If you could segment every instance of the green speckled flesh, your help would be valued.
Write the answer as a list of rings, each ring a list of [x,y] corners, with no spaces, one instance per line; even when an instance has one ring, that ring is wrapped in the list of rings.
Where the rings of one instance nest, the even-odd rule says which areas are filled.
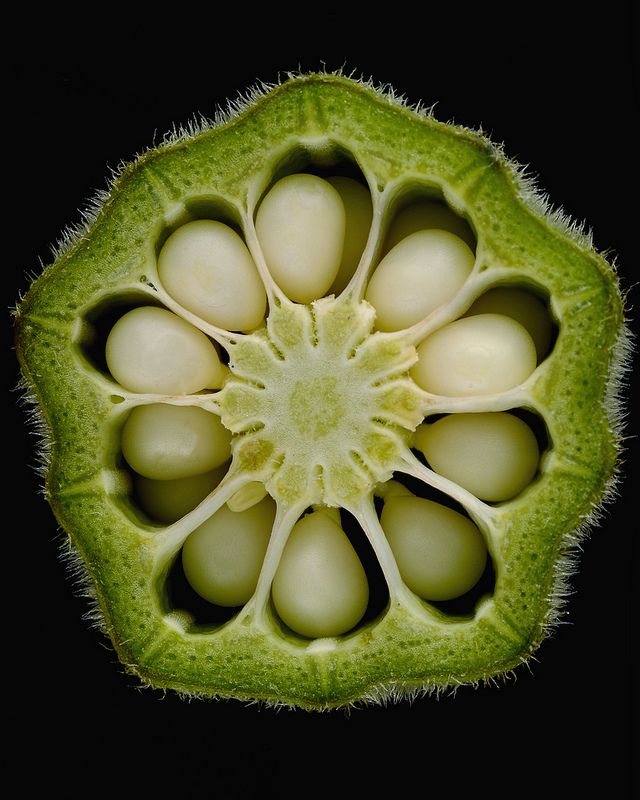
[[[615,469],[619,446],[609,407],[623,327],[623,305],[612,268],[580,236],[543,211],[512,165],[482,136],[414,112],[370,88],[338,75],[311,75],[292,79],[268,92],[222,125],[148,152],[122,172],[92,225],[36,280],[18,310],[17,347],[26,380],[39,403],[53,444],[46,486],[50,504],[86,567],[110,636],[121,661],[147,684],[202,695],[256,699],[320,709],[419,690],[476,682],[504,674],[531,657],[554,618],[567,548],[602,500]],[[269,608],[248,607],[224,625],[198,628],[168,602],[162,583],[184,537],[183,520],[166,529],[150,523],[130,504],[128,475],[121,467],[119,433],[129,411],[139,402],[88,361],[84,348],[96,310],[113,302],[159,303],[156,257],[163,234],[203,206],[217,209],[244,231],[270,181],[299,160],[301,152],[320,165],[345,152],[358,164],[374,195],[374,216],[383,231],[398,195],[408,186],[436,188],[471,225],[478,240],[476,268],[459,298],[460,314],[491,285],[528,285],[547,295],[559,331],[553,350],[525,384],[500,397],[466,399],[464,407],[436,403],[412,383],[407,371],[415,359],[415,343],[407,337],[372,332],[372,308],[358,298],[325,299],[310,306],[272,307],[267,328],[230,343],[232,376],[223,390],[198,401],[218,414],[234,434],[232,466],[220,489],[222,503],[249,480],[263,481],[276,501],[283,530],[313,502],[343,507],[358,515],[371,501],[374,487],[406,464],[410,432],[429,414],[459,410],[492,411],[517,407],[535,411],[545,422],[550,443],[535,481],[515,499],[493,507],[455,494],[484,535],[497,574],[494,594],[480,601],[472,618],[448,617],[407,591],[392,591],[389,605],[379,616],[348,636],[310,641],[286,632]],[[308,366],[319,347],[336,370]]]

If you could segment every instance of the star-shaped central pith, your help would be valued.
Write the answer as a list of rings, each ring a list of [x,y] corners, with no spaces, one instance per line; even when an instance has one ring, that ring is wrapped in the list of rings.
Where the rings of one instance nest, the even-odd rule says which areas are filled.
[[[283,304],[269,316],[267,330],[236,340],[229,350],[232,376],[218,397],[224,424],[235,434],[233,447],[235,467],[254,474],[255,478],[264,481],[273,497],[287,503],[301,501],[339,505],[367,494],[377,482],[387,480],[401,462],[408,434],[421,421],[420,392],[405,374],[416,358],[415,349],[397,334],[372,333],[373,313],[368,303],[342,299],[325,298],[309,306]]]

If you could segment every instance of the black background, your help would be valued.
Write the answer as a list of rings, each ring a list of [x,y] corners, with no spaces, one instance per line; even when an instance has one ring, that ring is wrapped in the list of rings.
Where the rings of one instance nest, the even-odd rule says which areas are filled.
[[[132,796],[136,785],[152,790],[160,777],[159,797],[167,796],[174,780],[185,797],[248,797],[272,784],[285,797],[317,792],[379,794],[388,780],[394,792],[493,794],[500,797],[606,789],[610,797],[626,797],[629,765],[631,687],[630,630],[638,625],[631,611],[633,530],[637,516],[630,464],[626,467],[621,499],[609,506],[603,524],[585,544],[565,625],[539,649],[537,660],[500,688],[460,689],[456,696],[324,715],[266,709],[233,702],[185,703],[173,695],[138,689],[135,679],[124,675],[108,643],[81,620],[86,604],[74,596],[58,556],[57,526],[45,501],[36,495],[34,443],[12,398],[10,402],[10,487],[19,512],[5,531],[5,573],[12,591],[3,618],[12,631],[4,693],[17,704],[7,719],[19,759],[36,759],[51,786],[68,798],[86,794],[85,775],[91,772],[105,794]],[[199,112],[206,115],[257,80],[276,81],[279,71],[345,67],[404,92],[410,101],[436,102],[436,117],[484,129],[521,163],[529,164],[554,202],[594,229],[595,246],[616,256],[625,289],[637,282],[638,145],[631,127],[637,123],[637,31],[626,4],[608,3],[596,13],[536,5],[515,19],[493,5],[478,10],[390,7],[375,20],[366,8],[337,12],[312,6],[258,13],[187,10],[156,20],[102,14],[69,35],[61,30],[72,19],[38,20],[38,33],[20,33],[20,46],[5,70],[5,158],[16,179],[3,189],[10,194],[7,306],[29,285],[24,273],[50,261],[49,246],[95,190],[104,187],[108,170],[147,147],[173,125]],[[44,776],[28,769],[21,777],[27,784]],[[15,364],[10,355],[11,385],[15,385]]]

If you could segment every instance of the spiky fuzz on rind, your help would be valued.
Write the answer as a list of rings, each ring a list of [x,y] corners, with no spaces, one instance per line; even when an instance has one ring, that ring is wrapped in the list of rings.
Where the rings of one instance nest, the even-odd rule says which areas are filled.
[[[491,143],[482,131],[456,126],[458,131],[475,137],[510,177],[521,199],[534,214],[545,219],[549,226],[564,233],[581,248],[595,253],[592,240],[584,225],[573,222],[561,209],[554,209],[527,172],[504,155],[502,147]],[[609,479],[601,496],[593,501],[593,505],[578,529],[565,534],[561,554],[555,564],[553,584],[547,600],[549,610],[541,629],[542,638],[561,622],[562,612],[570,592],[568,581],[576,569],[581,543],[601,517],[603,503],[611,502],[615,498],[619,477],[619,467]],[[226,110],[217,110],[212,119],[195,119],[165,135],[160,144],[146,152],[151,153],[186,142],[207,131],[224,126],[255,105],[283,81],[279,80],[275,85],[257,84],[245,94],[230,102]],[[605,411],[619,451],[622,449],[624,416],[622,394],[625,373],[629,370],[632,341],[625,326],[619,334],[612,355],[605,401]],[[87,235],[91,227],[100,217],[113,191],[117,191],[132,166],[123,162],[111,175],[107,189],[98,193],[81,213],[81,220],[66,229],[52,251],[56,260],[72,255],[74,249]],[[359,702],[387,703],[428,694],[438,694],[464,684],[453,676],[443,683],[403,684],[397,681],[373,684],[358,701],[348,701],[343,705],[348,708]],[[97,598],[82,558],[74,552],[69,539],[63,541],[64,557],[81,594],[92,604],[90,621],[95,624],[99,615]],[[37,401],[26,381],[22,386],[25,402],[30,408],[30,420],[41,442],[40,452],[45,454],[37,470],[44,476],[49,466],[51,446],[48,435],[48,426],[38,407]],[[372,91],[384,101],[407,112],[432,119],[432,107],[412,106],[387,85],[376,86],[371,79],[359,78],[357,84]],[[508,679],[515,665],[511,664],[467,685],[476,685],[480,682],[494,683],[497,677]],[[286,74],[286,81],[299,82],[330,76],[342,76],[342,70],[312,75]],[[177,688],[179,694],[190,699],[213,696],[183,688]],[[295,704],[284,701],[266,699],[261,702],[274,707],[287,707]],[[129,664],[126,670],[137,675],[147,684],[147,679],[139,668]],[[538,644],[532,641],[530,657]],[[526,664],[527,656],[520,656],[518,660]],[[615,274],[615,265],[610,265],[611,275]],[[342,707],[338,704],[325,707]]]

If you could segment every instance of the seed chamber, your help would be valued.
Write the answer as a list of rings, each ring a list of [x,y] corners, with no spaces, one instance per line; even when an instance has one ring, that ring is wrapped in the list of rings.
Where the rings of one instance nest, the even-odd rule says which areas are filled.
[[[440,622],[466,624],[492,595],[497,578],[492,555],[491,508],[461,484],[433,470],[419,444],[436,424],[459,413],[480,431],[485,420],[514,410],[509,391],[464,391],[461,396],[429,393],[412,378],[421,345],[452,322],[490,313],[524,339],[538,338],[538,358],[543,361],[556,334],[546,306],[537,294],[513,277],[507,286],[493,285],[479,278],[481,253],[468,215],[448,204],[442,186],[406,181],[384,192],[373,189],[349,152],[329,142],[312,150],[302,144],[279,156],[269,179],[254,177],[249,196],[258,199],[244,214],[223,198],[203,196],[188,199],[162,228],[155,246],[155,269],[145,279],[154,303],[203,333],[215,345],[220,369],[224,371],[220,386],[159,397],[124,390],[123,445],[130,456],[116,455],[130,488],[125,505],[168,541],[159,554],[154,578],[160,608],[194,633],[210,635],[233,620],[259,620],[288,640],[311,640],[327,636],[347,638],[387,614],[391,603],[407,604]],[[443,593],[441,589],[410,591],[396,558],[403,557],[408,571],[416,543],[390,546],[382,521],[386,503],[426,514],[419,537],[429,535],[435,513],[445,526],[441,541],[455,541],[457,526],[473,538],[477,555],[468,577]],[[162,441],[147,460],[165,458],[167,466],[132,468],[143,445],[128,434],[133,410],[145,404],[149,416],[167,405],[200,409],[199,413],[214,414],[231,434],[226,463],[203,464],[184,476],[175,464],[191,456]],[[87,362],[113,381],[103,353],[117,322],[121,329],[123,316],[149,304],[140,295],[103,299],[87,316],[91,330],[100,332],[82,345]],[[237,524],[266,496],[274,497],[274,521],[258,553],[240,549],[222,531]],[[262,564],[242,592],[203,588],[209,580],[220,583],[225,558],[248,559]],[[331,571],[352,563],[343,582],[361,587],[331,605],[323,585],[331,585]],[[218,325],[220,319],[240,318],[246,299],[259,309],[263,291],[267,318],[248,325]],[[405,300],[392,309],[393,324],[377,328],[384,303],[393,302],[393,285],[401,287],[419,311],[408,311]],[[299,530],[317,528],[299,553],[292,555]],[[414,556],[426,562],[439,559],[437,548],[431,556],[428,544]],[[371,290],[376,275],[390,272],[381,292]],[[202,560],[209,558],[218,578],[203,576]],[[538,449],[522,490],[538,470]],[[201,430],[180,429],[180,438],[202,436]],[[191,413],[178,408],[171,414],[180,421]],[[508,421],[526,429],[536,448],[534,435],[523,421]],[[296,303],[287,295],[305,296],[306,303]],[[355,608],[341,619],[341,606]],[[464,452],[464,430],[456,444]],[[399,493],[415,500],[392,500]],[[298,582],[295,570],[308,571]]]

